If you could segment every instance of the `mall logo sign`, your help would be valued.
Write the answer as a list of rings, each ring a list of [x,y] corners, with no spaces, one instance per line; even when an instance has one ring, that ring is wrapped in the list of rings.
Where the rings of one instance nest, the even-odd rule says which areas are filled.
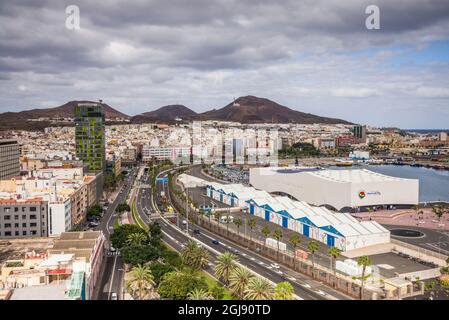
[[[379,196],[382,194],[378,191],[373,191],[367,192],[363,191],[359,191],[358,195],[360,199],[364,199],[367,195],[375,196]]]

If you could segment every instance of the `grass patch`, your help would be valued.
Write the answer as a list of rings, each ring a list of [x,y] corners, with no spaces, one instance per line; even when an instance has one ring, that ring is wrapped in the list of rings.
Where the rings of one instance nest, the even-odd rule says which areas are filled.
[[[210,290],[218,284],[220,284],[220,282],[204,271],[201,271],[200,274],[201,277],[204,278],[209,288]],[[222,299],[220,300],[235,300],[233,296],[231,294],[229,290],[225,287],[223,287],[224,291],[224,295]]]
[[[132,214],[133,218],[137,225],[146,231],[148,231],[148,227],[141,218],[139,214],[138,214],[136,202],[134,201],[132,205]]]
[[[114,222],[113,227],[115,229],[117,229],[120,225],[120,217],[117,217]]]

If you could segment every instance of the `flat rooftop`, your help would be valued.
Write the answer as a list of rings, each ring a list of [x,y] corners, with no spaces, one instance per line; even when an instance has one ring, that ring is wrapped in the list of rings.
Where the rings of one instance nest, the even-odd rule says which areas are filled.
[[[14,289],[10,298],[10,300],[66,300],[67,281],[61,281],[59,282],[54,282],[47,285],[37,286],[33,286],[21,288]]]

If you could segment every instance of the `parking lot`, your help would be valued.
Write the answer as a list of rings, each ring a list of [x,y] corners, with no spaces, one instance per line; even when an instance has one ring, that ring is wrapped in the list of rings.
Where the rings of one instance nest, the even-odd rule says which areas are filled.
[[[220,179],[222,179],[228,181],[232,183],[249,184],[249,170],[246,170],[241,168],[237,166],[225,166],[227,167],[219,166],[212,166],[209,171],[210,174]]]

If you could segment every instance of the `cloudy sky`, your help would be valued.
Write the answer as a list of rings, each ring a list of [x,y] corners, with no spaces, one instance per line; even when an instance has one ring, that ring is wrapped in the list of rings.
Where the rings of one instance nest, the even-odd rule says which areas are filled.
[[[398,126],[404,128],[449,128],[449,1],[445,0],[328,0],[289,0],[283,1],[261,0],[168,0],[84,1],[17,0],[0,2],[0,112],[56,106],[75,99],[103,100],[119,110],[131,115],[155,109],[163,105],[181,103],[198,112],[224,106],[235,97],[250,95],[265,97],[297,110],[379,126]],[[369,30],[365,28],[366,7],[372,3],[380,8],[380,30]],[[80,29],[66,29],[66,6],[78,5],[80,12]]]

